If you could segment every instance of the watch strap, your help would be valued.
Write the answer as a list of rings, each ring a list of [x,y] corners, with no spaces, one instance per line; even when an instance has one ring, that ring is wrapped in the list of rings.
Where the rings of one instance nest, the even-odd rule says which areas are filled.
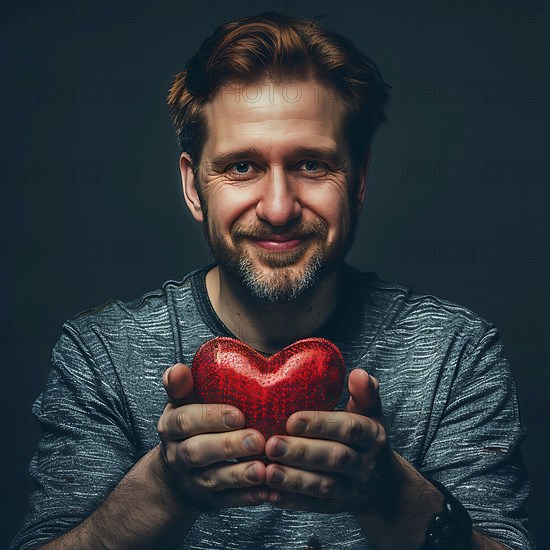
[[[438,481],[434,479],[426,477],[426,479],[436,487],[444,497],[443,506],[443,510],[434,516],[427,528],[425,532],[425,541],[418,550],[467,550],[471,547],[472,521],[467,511],[464,507],[450,492],[445,486]]]

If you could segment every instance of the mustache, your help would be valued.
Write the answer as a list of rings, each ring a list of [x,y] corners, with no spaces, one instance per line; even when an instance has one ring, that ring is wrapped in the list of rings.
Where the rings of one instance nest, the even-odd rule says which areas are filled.
[[[288,240],[313,236],[322,237],[326,237],[328,233],[328,227],[322,220],[316,220],[308,223],[299,222],[290,226],[280,227],[276,227],[267,223],[235,224],[231,230],[232,237],[244,237],[256,239],[268,239],[271,237],[280,237]]]

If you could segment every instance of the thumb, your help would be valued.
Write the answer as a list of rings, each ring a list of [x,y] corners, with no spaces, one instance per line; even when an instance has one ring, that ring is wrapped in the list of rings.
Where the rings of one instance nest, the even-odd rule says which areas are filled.
[[[358,368],[351,371],[348,380],[348,385],[350,396],[348,403],[343,411],[359,414],[368,414],[371,416],[377,416],[381,411],[381,403],[379,395],[379,381],[362,369]]]
[[[182,363],[177,363],[164,371],[162,380],[164,388],[168,395],[169,401],[173,403],[184,404],[182,401],[190,402],[194,400],[192,395],[193,393],[193,380],[190,367]]]

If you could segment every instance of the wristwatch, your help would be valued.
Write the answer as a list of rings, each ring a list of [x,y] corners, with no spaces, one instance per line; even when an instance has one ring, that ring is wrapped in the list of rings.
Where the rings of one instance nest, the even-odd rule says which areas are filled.
[[[438,481],[430,478],[425,478],[431,483],[440,491],[444,498],[442,511],[433,517],[425,532],[425,541],[418,550],[466,550],[471,548],[472,523],[469,514],[462,504]]]

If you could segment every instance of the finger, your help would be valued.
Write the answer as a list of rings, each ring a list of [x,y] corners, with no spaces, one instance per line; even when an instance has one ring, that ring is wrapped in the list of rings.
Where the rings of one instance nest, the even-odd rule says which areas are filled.
[[[195,435],[216,432],[222,432],[244,428],[245,420],[243,413],[235,407],[227,404],[204,404],[194,403],[181,406],[168,402],[159,420],[157,430],[162,440],[182,440]]]
[[[216,463],[206,467],[192,469],[192,474],[194,482],[199,486],[201,491],[220,491],[228,489],[244,488],[262,484],[265,480],[265,466],[260,460],[237,463]]]
[[[337,499],[321,499],[316,497],[284,491],[271,487],[268,500],[274,507],[282,509],[288,509],[329,514],[345,512],[349,509],[349,505],[346,501]]]
[[[234,489],[228,489],[221,491],[206,491],[202,493],[204,501],[218,508],[234,508],[246,506],[255,506],[264,504],[268,499],[269,495],[269,491],[264,485],[244,488]]]
[[[302,444],[303,438],[336,441],[355,447],[366,449],[372,449],[381,443],[380,439],[386,436],[383,425],[374,418],[344,411],[300,411],[291,415],[287,421],[286,430],[290,436],[301,436],[291,438],[293,445]]]
[[[309,471],[278,465],[271,464],[266,467],[265,482],[267,486],[288,492],[312,496],[316,498],[325,499],[339,498],[348,492],[345,486],[345,481],[342,477],[332,473]]]
[[[315,439],[308,439],[300,437],[278,436],[269,439],[265,445],[265,455],[276,462],[304,470],[317,470],[328,472],[347,474],[361,466],[361,455],[353,448],[340,442]]]
[[[348,386],[350,398],[343,411],[352,412],[358,414],[377,413],[381,408],[381,403],[379,395],[379,383],[377,379],[362,369],[353,369],[348,378]]]
[[[194,468],[208,466],[214,463],[233,458],[258,455],[257,454],[263,452],[265,445],[265,439],[258,430],[248,429],[216,434],[201,434],[176,443],[176,460],[186,468]]]
[[[182,363],[177,363],[163,372],[163,385],[171,402],[178,402],[181,404],[190,398],[193,390],[193,380],[190,367]]]

